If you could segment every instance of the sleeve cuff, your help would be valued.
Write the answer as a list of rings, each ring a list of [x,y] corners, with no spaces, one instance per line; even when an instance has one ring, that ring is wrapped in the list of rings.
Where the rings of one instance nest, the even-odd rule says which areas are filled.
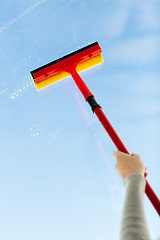
[[[139,186],[143,191],[145,191],[145,187],[146,183],[144,176],[143,176],[139,173],[133,173],[131,174],[130,174],[126,177],[124,181],[124,185],[125,187],[129,185],[133,185],[132,184]]]

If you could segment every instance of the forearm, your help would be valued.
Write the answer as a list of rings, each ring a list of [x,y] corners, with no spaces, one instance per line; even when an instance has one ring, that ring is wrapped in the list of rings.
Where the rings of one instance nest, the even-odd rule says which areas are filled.
[[[124,182],[125,190],[125,199],[122,218],[121,232],[120,237],[121,240],[148,240],[150,239],[145,218],[144,209],[144,202],[143,198],[145,189],[145,181],[144,177],[140,174],[136,173],[132,174],[131,174],[127,177],[126,178]]]

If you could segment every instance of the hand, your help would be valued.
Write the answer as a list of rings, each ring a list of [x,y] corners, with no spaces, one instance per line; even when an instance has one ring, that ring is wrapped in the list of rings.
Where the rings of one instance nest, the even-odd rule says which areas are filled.
[[[144,164],[140,156],[136,154],[134,154],[130,155],[119,151],[117,151],[113,153],[113,156],[116,158],[117,162],[115,166],[118,172],[118,173],[122,179],[124,182],[124,180],[129,174],[134,173],[139,173],[144,176],[145,170]]]

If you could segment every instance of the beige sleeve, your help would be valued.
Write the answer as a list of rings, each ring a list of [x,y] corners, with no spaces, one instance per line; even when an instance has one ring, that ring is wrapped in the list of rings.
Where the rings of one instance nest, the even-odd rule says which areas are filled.
[[[120,237],[121,240],[150,240],[150,238],[145,218],[144,207],[144,200],[143,200],[145,188],[145,180],[143,176],[141,174],[137,173],[133,173],[126,177],[124,181],[125,191],[125,198],[122,216],[121,228]]]

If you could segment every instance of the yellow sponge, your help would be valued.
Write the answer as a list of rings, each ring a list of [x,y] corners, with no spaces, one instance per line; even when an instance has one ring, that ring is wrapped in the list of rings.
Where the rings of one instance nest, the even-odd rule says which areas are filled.
[[[59,73],[54,75],[53,76],[46,79],[38,83],[35,83],[35,80],[34,83],[35,85],[38,90],[43,88],[53,83],[68,77],[69,76],[70,76],[67,72],[63,71]],[[100,54],[96,56],[91,59],[90,59],[78,64],[76,69],[78,73],[79,72],[80,72],[92,67],[103,62],[104,61],[102,55],[103,54]]]

